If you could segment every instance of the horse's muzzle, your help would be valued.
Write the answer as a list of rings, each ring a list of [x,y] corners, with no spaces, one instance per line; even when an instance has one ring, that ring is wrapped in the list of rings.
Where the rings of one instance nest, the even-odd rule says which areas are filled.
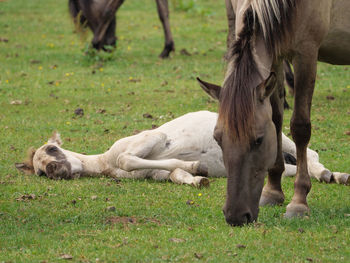
[[[56,180],[65,179],[72,179],[71,166],[67,161],[61,162],[53,161],[46,165],[46,174],[48,178]]]

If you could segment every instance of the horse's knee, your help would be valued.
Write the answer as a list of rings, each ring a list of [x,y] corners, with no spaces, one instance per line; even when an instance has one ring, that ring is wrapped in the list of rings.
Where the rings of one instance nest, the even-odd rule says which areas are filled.
[[[291,122],[291,130],[292,136],[294,141],[297,146],[301,144],[302,145],[307,145],[310,139],[311,135],[311,124],[310,120],[302,122],[293,120]]]
[[[121,169],[125,171],[129,172],[133,171],[132,162],[131,164],[132,160],[130,159],[130,155],[126,154],[120,154],[117,159],[117,166]]]

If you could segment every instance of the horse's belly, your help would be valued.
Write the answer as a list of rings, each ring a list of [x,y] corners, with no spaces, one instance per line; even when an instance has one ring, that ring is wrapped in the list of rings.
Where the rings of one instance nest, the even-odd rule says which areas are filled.
[[[343,31],[338,30],[340,29],[335,29],[331,30],[323,42],[319,50],[319,58],[318,56],[319,61],[337,65],[350,65],[350,25],[349,28],[349,32]]]
[[[321,46],[319,50],[319,60],[327,63],[341,65],[350,65],[350,18],[349,14],[350,6],[350,0],[333,0],[332,7],[330,17],[330,24],[328,33],[322,42]]]

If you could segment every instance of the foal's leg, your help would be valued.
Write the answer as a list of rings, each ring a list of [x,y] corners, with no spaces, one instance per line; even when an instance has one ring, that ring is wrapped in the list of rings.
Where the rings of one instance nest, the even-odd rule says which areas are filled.
[[[170,52],[175,50],[174,42],[173,39],[170,27],[169,19],[168,0],[156,0],[159,18],[162,23],[163,28],[165,37],[165,45],[163,50],[159,56],[159,57],[163,58],[167,58],[169,56]]]
[[[283,71],[281,63],[277,65],[275,69],[277,78],[276,84],[277,86],[275,92],[272,94],[270,99],[273,111],[272,119],[275,125],[277,137],[277,155],[274,167],[268,171],[268,179],[266,184],[263,189],[261,196],[259,206],[269,205],[273,205],[282,204],[284,201],[284,196],[281,185],[281,180],[282,174],[284,170],[284,160],[282,150],[282,135],[283,113],[284,94],[283,77]]]
[[[207,174],[207,168],[198,161],[185,161],[177,159],[149,160],[145,158],[156,158],[159,153],[166,149],[166,144],[167,136],[163,133],[159,132],[149,131],[141,134],[132,141],[128,147],[125,152],[120,154],[117,159],[117,166],[122,169],[126,171],[130,171],[144,169],[158,169],[170,171],[180,168],[190,173],[195,174]]]
[[[310,118],[311,104],[315,81],[317,65],[317,46],[309,45],[311,46],[305,47],[305,52],[297,54],[293,61],[295,72],[295,101],[293,115],[291,121],[291,128],[292,136],[297,148],[297,174],[294,186],[294,194],[292,200],[288,206],[284,217],[290,217],[301,216],[309,212],[309,208],[307,202],[307,195],[311,188],[311,182],[308,174],[307,155],[307,146],[309,142],[311,134],[311,125]]]

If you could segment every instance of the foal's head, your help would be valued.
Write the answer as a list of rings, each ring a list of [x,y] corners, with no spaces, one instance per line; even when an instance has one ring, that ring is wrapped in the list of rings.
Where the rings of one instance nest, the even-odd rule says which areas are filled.
[[[81,169],[81,164],[80,160],[73,156],[69,152],[65,150],[60,147],[62,143],[59,134],[55,132],[48,142],[36,150],[32,148],[28,153],[28,157],[26,161],[22,163],[16,163],[15,165],[18,170],[27,174],[36,174],[40,176],[47,176],[48,178],[57,180],[62,179],[70,179],[74,178],[78,176],[76,172]]]
[[[97,49],[105,49],[106,46],[115,46],[116,42],[115,30],[116,26],[116,17],[114,11],[108,9],[109,0],[69,0],[69,7],[70,13],[76,25],[84,27],[87,26],[91,29],[94,35],[92,42],[93,47]],[[112,19],[105,19],[108,15]],[[123,2],[123,0],[115,0],[118,1]]]
[[[270,96],[274,89],[275,74],[271,74],[269,78],[257,87],[255,91],[254,108],[254,121],[251,134],[246,134],[246,140],[241,140],[235,139],[227,129],[219,118],[214,131],[214,137],[223,151],[223,158],[228,177],[227,184],[227,193],[226,202],[223,211],[227,222],[231,225],[241,225],[255,221],[258,217],[259,205],[259,201],[264,182],[264,179],[268,169],[272,167],[276,159],[277,149],[277,140],[275,127],[272,121],[272,110],[270,102]],[[222,89],[218,86],[204,82],[198,79],[202,88],[210,95],[221,102],[220,95]]]

